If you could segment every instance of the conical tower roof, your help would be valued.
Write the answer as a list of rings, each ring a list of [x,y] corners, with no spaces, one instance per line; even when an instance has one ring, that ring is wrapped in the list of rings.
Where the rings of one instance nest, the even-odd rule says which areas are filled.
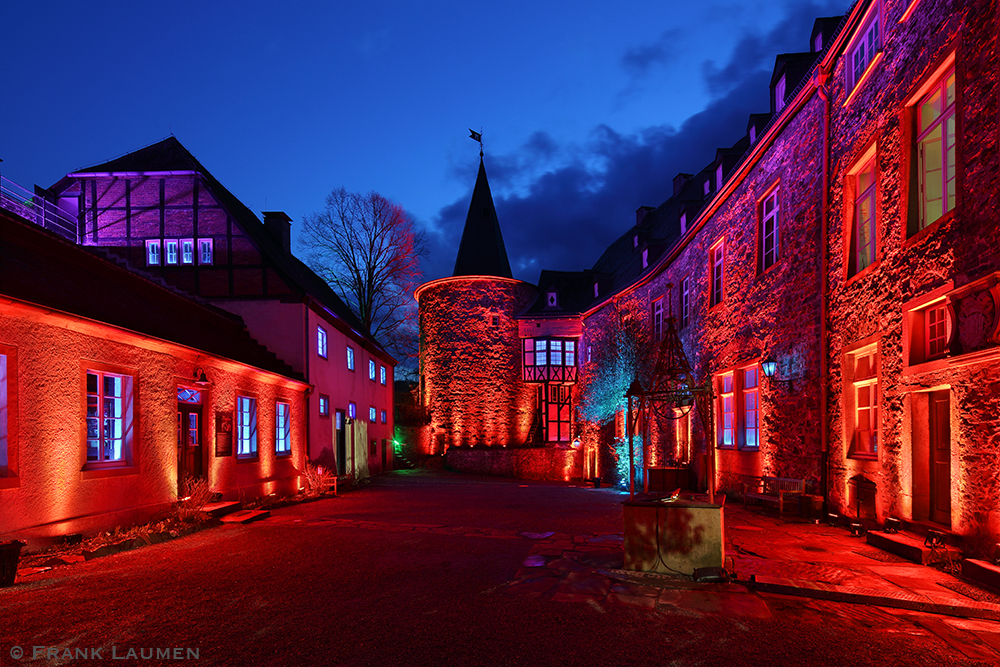
[[[502,237],[483,161],[481,157],[477,178],[461,240],[453,276],[476,275],[485,275],[512,278],[512,273]]]

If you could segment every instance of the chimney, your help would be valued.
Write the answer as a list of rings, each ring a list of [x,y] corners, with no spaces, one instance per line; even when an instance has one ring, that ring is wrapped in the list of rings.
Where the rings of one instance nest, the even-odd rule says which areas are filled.
[[[263,212],[264,224],[267,230],[284,251],[290,253],[290,236],[291,218],[281,211],[275,212]]]
[[[647,214],[655,210],[654,207],[648,206],[640,206],[636,211],[636,226],[640,225],[643,221]]]
[[[692,174],[682,173],[678,173],[673,180],[673,195],[676,196],[692,177]]]

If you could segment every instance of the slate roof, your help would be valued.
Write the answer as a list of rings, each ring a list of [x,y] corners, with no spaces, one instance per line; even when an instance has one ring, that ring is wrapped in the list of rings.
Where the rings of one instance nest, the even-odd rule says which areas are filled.
[[[477,178],[460,244],[455,266],[453,276],[482,275],[513,278],[488,181],[484,163],[481,157]]]
[[[199,173],[208,189],[236,220],[241,228],[289,284],[294,286],[332,312],[352,329],[376,352],[390,362],[395,361],[365,328],[361,321],[328,284],[299,259],[283,248],[255,214],[217,180],[175,137],[171,136],[164,140],[104,163],[76,171],[69,176],[80,176],[97,173],[195,171]],[[59,183],[51,189],[58,189]]]
[[[182,345],[302,381],[303,377],[251,337],[240,318],[221,309],[198,303],[94,254],[5,210],[0,210],[0,294],[41,306]]]
[[[557,317],[578,314],[587,309],[593,301],[593,282],[611,277],[599,275],[590,270],[574,272],[542,270],[538,282],[539,294],[534,303],[524,312],[524,316],[547,317]],[[548,306],[547,294],[551,291],[557,292],[557,307]]]

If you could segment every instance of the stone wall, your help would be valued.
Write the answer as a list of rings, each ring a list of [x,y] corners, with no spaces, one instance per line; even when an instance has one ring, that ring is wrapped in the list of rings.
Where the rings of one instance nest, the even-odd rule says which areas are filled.
[[[583,451],[575,449],[553,448],[544,447],[532,448],[486,448],[452,447],[447,450],[445,461],[446,467],[459,472],[539,480],[562,481],[580,480],[583,476]]]

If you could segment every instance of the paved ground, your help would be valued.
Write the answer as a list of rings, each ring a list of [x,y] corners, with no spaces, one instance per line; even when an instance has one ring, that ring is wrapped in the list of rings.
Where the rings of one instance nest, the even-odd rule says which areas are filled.
[[[732,584],[698,584],[678,578],[622,572],[620,495],[612,490],[424,472],[396,472],[343,496],[281,509],[260,523],[216,528],[170,542],[33,575],[0,592],[0,664],[88,664],[76,656],[100,652],[89,664],[168,647],[196,650],[199,665],[616,665],[992,665],[1000,663],[1000,624],[987,619],[1000,613],[1000,606],[972,598],[985,596],[938,570],[887,559],[842,529],[780,520],[776,515],[726,507],[727,547],[739,575],[795,594],[781,595]],[[829,597],[869,600],[883,604],[853,604],[800,596],[807,587]],[[948,606],[952,615],[913,610]],[[33,646],[51,654],[32,660]]]

